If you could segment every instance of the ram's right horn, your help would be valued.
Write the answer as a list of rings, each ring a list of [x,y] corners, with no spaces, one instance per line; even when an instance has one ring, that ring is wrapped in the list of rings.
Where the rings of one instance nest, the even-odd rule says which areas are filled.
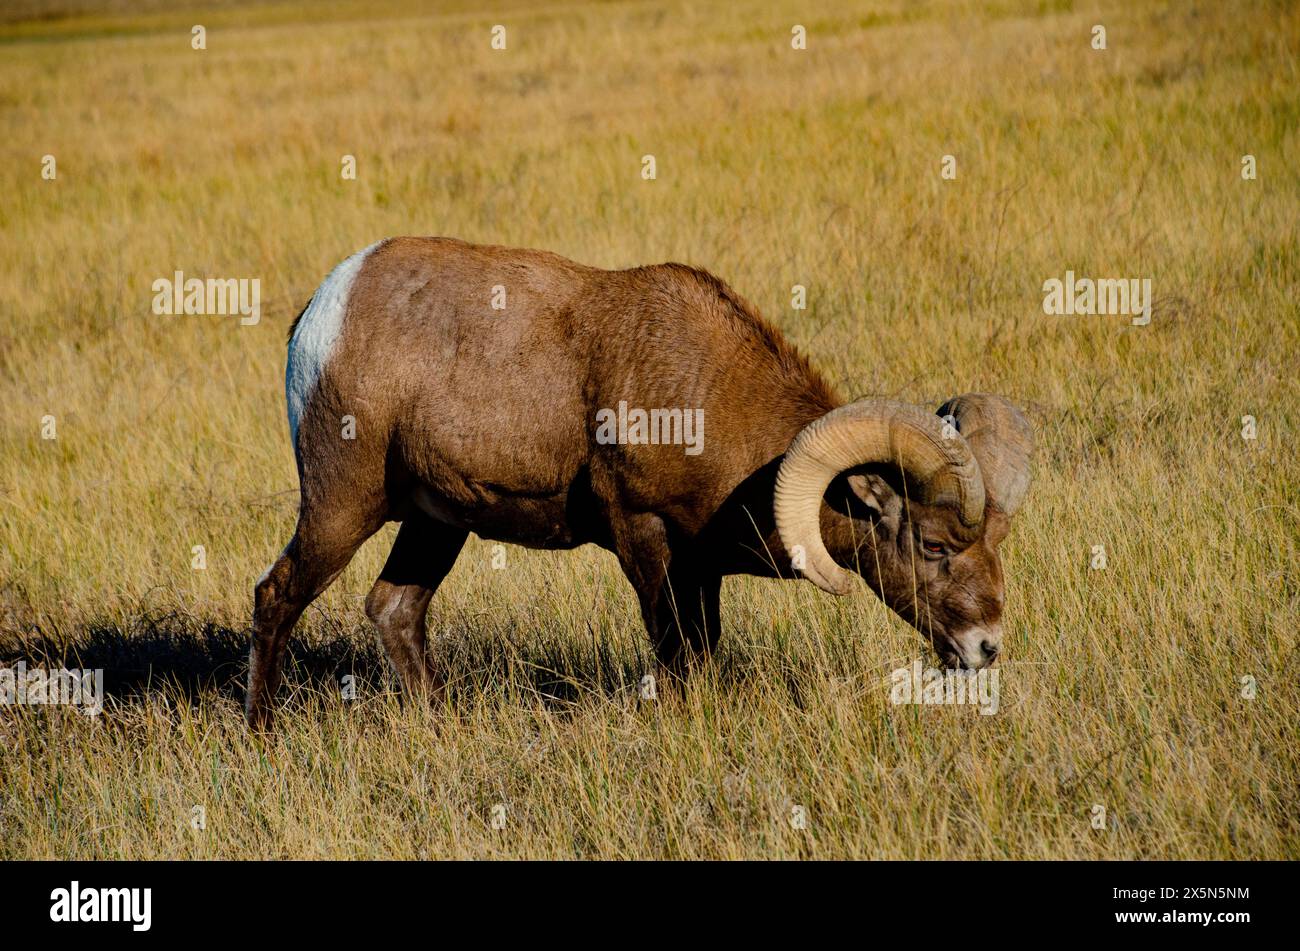
[[[1008,517],[1014,515],[1023,502],[1031,480],[1031,463],[1034,451],[1033,428],[1018,407],[1001,396],[982,394],[966,394],[951,399],[937,410],[938,417],[950,417],[977,460],[989,502]]]

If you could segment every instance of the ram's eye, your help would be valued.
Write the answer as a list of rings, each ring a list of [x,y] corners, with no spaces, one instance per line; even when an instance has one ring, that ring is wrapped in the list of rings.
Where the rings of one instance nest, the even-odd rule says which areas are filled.
[[[944,554],[944,546],[940,543],[927,541],[923,543],[923,547],[926,552],[933,554]]]

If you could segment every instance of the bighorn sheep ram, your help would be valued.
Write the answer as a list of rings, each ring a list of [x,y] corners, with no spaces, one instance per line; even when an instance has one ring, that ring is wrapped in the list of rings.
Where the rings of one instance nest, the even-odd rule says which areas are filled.
[[[615,553],[638,598],[661,668],[678,676],[717,642],[723,575],[803,576],[833,595],[846,594],[853,570],[895,611],[929,638],[945,664],[979,669],[997,657],[1004,584],[996,548],[1028,489],[1032,433],[1023,415],[1001,396],[961,395],[933,412],[874,398],[846,404],[800,354],[737,293],[705,271],[673,263],[611,272],[583,266],[550,253],[481,246],[444,238],[392,238],[342,261],[322,283],[291,329],[286,377],[289,422],[302,488],[295,536],[256,586],[246,716],[255,728],[269,725],[290,628],[372,534],[390,519],[402,526],[365,606],[406,692],[437,692],[444,682],[425,649],[425,610],[469,535],[552,550],[594,543]]]

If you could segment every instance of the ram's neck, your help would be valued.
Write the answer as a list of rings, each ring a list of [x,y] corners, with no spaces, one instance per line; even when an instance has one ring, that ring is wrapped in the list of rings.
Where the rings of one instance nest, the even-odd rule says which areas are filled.
[[[700,548],[723,574],[746,574],[764,577],[798,577],[775,523],[774,496],[777,473],[784,456],[779,456],[750,475],[727,499],[698,541]],[[851,494],[846,489],[844,498],[833,505],[823,502],[820,517],[822,539],[836,562],[852,571],[860,569],[874,588],[874,540],[863,527],[868,524],[865,511],[860,519],[850,516]],[[833,494],[838,481],[827,494]]]

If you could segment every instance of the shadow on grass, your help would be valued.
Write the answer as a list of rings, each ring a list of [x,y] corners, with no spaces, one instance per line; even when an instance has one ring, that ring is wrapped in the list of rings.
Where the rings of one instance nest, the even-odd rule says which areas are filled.
[[[113,623],[93,624],[72,638],[31,632],[0,631],[0,667],[57,668],[103,669],[105,699],[130,704],[163,695],[193,703],[219,696],[243,703],[249,643],[249,631],[183,617],[166,616],[137,620],[125,628]],[[479,629],[455,625],[433,644],[433,655],[447,675],[452,703],[487,694],[522,699],[531,697],[548,705],[565,706],[592,694],[613,697],[639,691],[642,677],[653,669],[648,649],[589,638],[541,632],[523,623],[518,628],[498,622]],[[394,691],[395,682],[381,648],[368,629],[323,631],[299,629],[289,643],[282,700],[293,688],[339,694],[344,676],[351,675],[360,695]],[[709,676],[724,690],[741,689],[756,677],[753,659],[737,649],[724,647],[714,658]],[[795,703],[799,703],[798,673],[792,669],[785,681]]]
[[[52,637],[38,633],[0,637],[0,666],[13,666],[22,661],[31,667],[103,669],[105,698],[129,702],[163,691],[192,700],[213,694],[243,700],[249,644],[249,632],[209,622],[199,626],[185,620],[159,618],[139,621],[127,629],[111,624],[94,624],[73,639]],[[305,641],[294,637],[286,670],[294,681],[317,687],[337,684],[341,675],[352,672],[359,682],[369,678],[381,683],[382,671],[376,668],[377,657],[367,656],[367,652],[349,639]]]

